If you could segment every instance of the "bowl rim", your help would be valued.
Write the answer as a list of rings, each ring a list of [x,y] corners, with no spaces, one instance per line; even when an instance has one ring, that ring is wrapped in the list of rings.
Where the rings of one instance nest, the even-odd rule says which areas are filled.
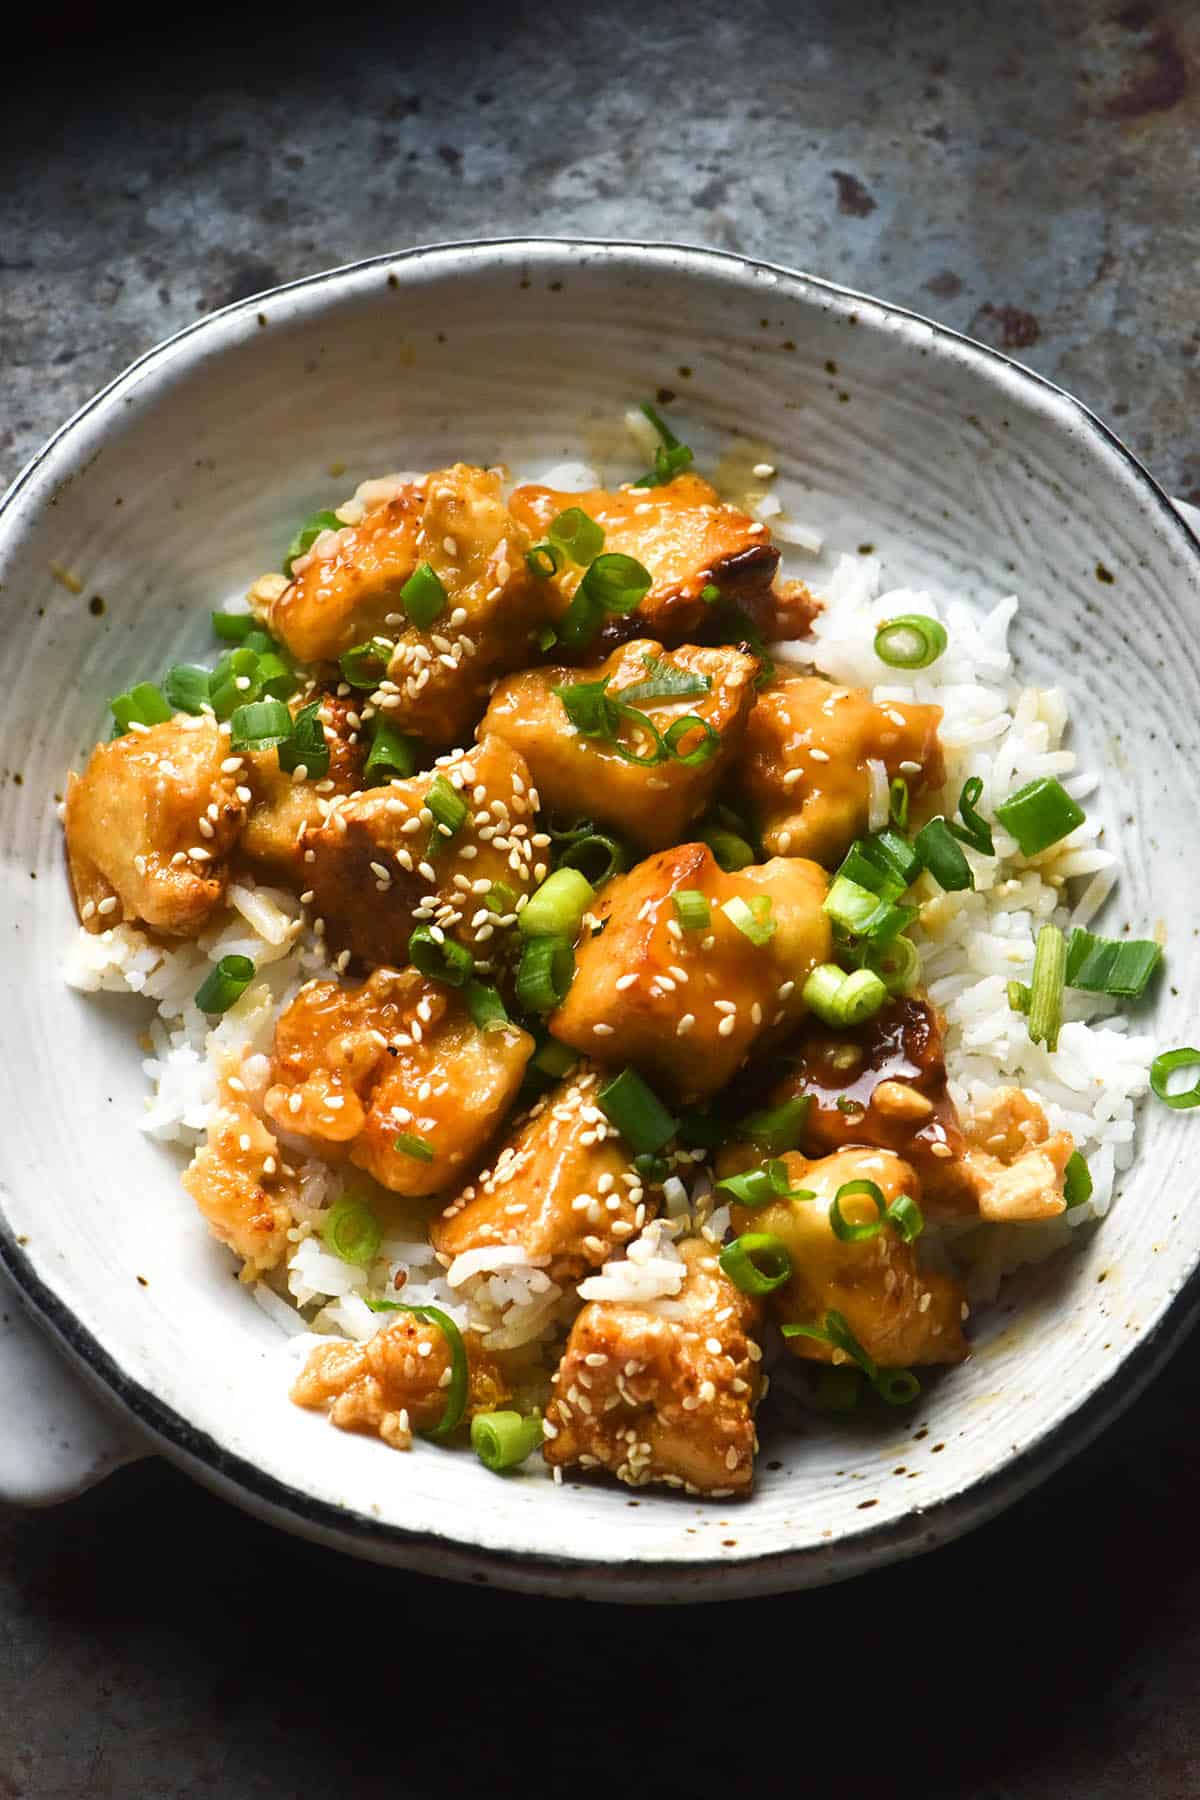
[[[1200,1318],[1200,1262],[1193,1268],[1150,1328],[1127,1348],[1092,1394],[995,1468],[927,1508],[916,1507],[898,1520],[859,1527],[823,1545],[766,1551],[730,1562],[717,1559],[630,1558],[619,1563],[582,1553],[571,1557],[479,1545],[456,1535],[392,1525],[353,1509],[321,1501],[225,1448],[126,1371],[50,1286],[0,1220],[0,1256],[24,1302],[58,1339],[88,1384],[120,1407],[168,1458],[211,1489],[291,1531],[398,1567],[544,1594],[642,1602],[722,1599],[822,1585],[934,1548],[991,1519],[1065,1465],[1137,1399]],[[652,266],[666,263],[748,282],[766,276],[804,296],[861,304],[890,318],[921,327],[939,347],[953,349],[990,380],[1000,376],[1040,393],[1124,463],[1146,498],[1156,504],[1176,542],[1200,562],[1200,539],[1152,475],[1117,434],[1072,393],[996,349],[910,309],[806,272],[734,252],[680,241],[522,235],[427,243],[342,264],[240,299],[197,319],[149,348],[68,417],[21,468],[0,499],[0,537],[29,484],[85,421],[102,412],[187,343],[262,310],[264,302],[298,294],[336,291],[374,270],[412,271],[427,263],[518,259],[523,255],[559,255],[566,261],[594,251]]]

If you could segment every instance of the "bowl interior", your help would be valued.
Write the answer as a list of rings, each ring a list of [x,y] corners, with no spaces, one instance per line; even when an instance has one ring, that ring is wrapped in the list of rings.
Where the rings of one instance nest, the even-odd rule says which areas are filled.
[[[1023,600],[1015,637],[1021,674],[1067,688],[1087,762],[1105,774],[1100,803],[1129,870],[1108,917],[1166,933],[1172,962],[1152,1019],[1163,1046],[1184,1039],[1199,996],[1193,958],[1200,694],[1191,651],[1200,604],[1196,547],[1149,481],[1075,405],[984,351],[857,297],[709,253],[528,243],[420,253],[310,282],[220,314],[148,358],[82,415],[16,487],[0,520],[6,706],[0,733],[6,991],[0,1034],[11,1104],[0,1148],[0,1200],[12,1257],[35,1275],[127,1376],[185,1424],[166,1424],[176,1449],[258,1470],[296,1518],[366,1539],[374,1554],[435,1564],[438,1542],[533,1559],[512,1579],[554,1580],[549,1558],[579,1565],[575,1586],[605,1592],[604,1567],[651,1592],[796,1584],[840,1575],[954,1529],[999,1500],[994,1478],[1021,1451],[1047,1463],[1066,1420],[1105,1386],[1197,1266],[1200,1220],[1178,1185],[1187,1116],[1156,1107],[1142,1116],[1140,1156],[1107,1220],[1054,1263],[1023,1271],[978,1326],[972,1360],[935,1382],[913,1416],[766,1437],[753,1502],[709,1504],[593,1486],[559,1489],[535,1474],[498,1482],[471,1458],[424,1448],[402,1459],[288,1405],[282,1343],[178,1187],[176,1155],[142,1138],[137,1003],[76,995],[57,970],[72,923],[54,801],[106,723],[106,697],[180,656],[208,652],[207,612],[277,563],[296,520],[375,473],[453,461],[505,462],[520,474],[580,455],[617,479],[632,472],[620,416],[631,403],[669,387],[702,465],[771,460],[784,501],[843,550],[873,543],[893,579],[988,602],[1015,590]]]

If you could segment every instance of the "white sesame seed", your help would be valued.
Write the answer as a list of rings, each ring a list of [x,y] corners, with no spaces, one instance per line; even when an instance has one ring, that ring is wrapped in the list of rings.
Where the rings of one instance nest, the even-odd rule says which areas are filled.
[[[732,1035],[737,1026],[737,1021],[735,1016],[727,1015],[721,1019],[717,1028],[719,1036],[726,1037]]]
[[[101,916],[108,916],[117,910],[119,902],[115,896],[108,896],[100,901],[95,909]]]
[[[606,1037],[607,1036],[613,1035],[614,1029],[612,1026],[604,1023],[598,1023],[593,1026],[593,1031],[594,1035]]]
[[[681,1016],[676,1025],[676,1035],[681,1036],[685,1035],[692,1029],[695,1024],[695,1015],[690,1012]]]

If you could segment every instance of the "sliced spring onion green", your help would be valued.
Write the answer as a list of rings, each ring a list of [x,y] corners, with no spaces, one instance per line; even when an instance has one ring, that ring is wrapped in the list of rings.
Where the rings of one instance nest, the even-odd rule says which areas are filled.
[[[399,730],[381,713],[376,716],[371,747],[364,768],[365,785],[372,786],[410,777],[416,772],[420,751],[420,740]]]
[[[1080,928],[1074,928],[1068,943],[1065,979],[1067,985],[1078,989],[1127,998],[1139,998],[1162,960],[1162,946],[1150,940],[1114,939],[1098,936]]]
[[[428,1163],[435,1159],[435,1148],[429,1140],[417,1134],[409,1132],[401,1132],[393,1139],[393,1149],[396,1153],[405,1155],[415,1160]]]
[[[200,665],[174,665],[168,672],[163,681],[163,694],[169,706],[176,712],[184,712],[194,716],[201,714],[209,701],[210,671]]]
[[[231,717],[230,747],[234,751],[263,750],[284,744],[291,737],[293,721],[288,707],[282,700],[268,699],[254,701],[237,707]]]
[[[194,1002],[199,1010],[211,1016],[223,1014],[239,999],[254,977],[255,966],[252,960],[244,956],[235,954],[222,957],[210,971],[194,994]]]
[[[709,583],[701,588],[700,597],[705,604],[712,604],[721,600],[722,596],[720,587],[713,583]]]
[[[944,653],[948,642],[946,630],[937,620],[927,615],[908,614],[898,616],[880,624],[875,633],[874,646],[876,656],[889,667],[911,669],[927,668]]]
[[[650,653],[642,658],[648,672],[646,679],[617,691],[621,703],[630,704],[657,699],[680,699],[708,693],[711,689],[711,679],[707,676],[682,668]]]
[[[570,722],[582,736],[609,738],[614,736],[619,723],[620,714],[617,705],[607,694],[610,676],[597,681],[572,683],[553,688],[552,692],[561,702]]]
[[[721,749],[722,735],[707,721],[696,715],[686,715],[672,721],[663,737],[667,749],[683,767],[699,767],[706,763]],[[697,731],[702,734],[687,750],[680,748],[685,740],[693,739]]]
[[[547,624],[542,626],[536,633],[535,642],[538,650],[544,653],[551,649],[558,641],[558,633],[555,628]]]
[[[1007,983],[1007,999],[1011,1010],[1022,1013],[1028,1013],[1030,1007],[1032,996],[1031,988],[1026,984],[1013,980]]]
[[[469,1393],[469,1362],[465,1344],[457,1324],[439,1307],[428,1305],[416,1306],[398,1302],[369,1300],[365,1303],[373,1312],[405,1312],[422,1321],[436,1325],[445,1336],[451,1359],[451,1379],[446,1391],[446,1402],[442,1417],[436,1426],[419,1434],[432,1441],[443,1441],[451,1435],[461,1422],[466,1409]]]
[[[425,561],[418,565],[401,589],[400,598],[405,612],[412,625],[418,629],[426,629],[442,615],[448,606],[448,595],[443,583],[429,562]]]
[[[494,915],[504,917],[512,914],[516,907],[516,894],[506,883],[497,882],[492,884],[483,898],[485,908]]]
[[[677,890],[672,896],[673,905],[679,921],[685,930],[707,930],[711,921],[711,913],[708,898],[699,890]]]
[[[880,1369],[851,1331],[844,1315],[831,1309],[825,1313],[822,1325],[817,1326],[788,1322],[781,1325],[781,1334],[786,1338],[802,1336],[830,1345],[852,1359],[862,1371],[876,1392],[886,1403],[895,1405],[908,1404],[920,1394],[920,1384],[911,1371],[900,1369]]]
[[[677,1122],[645,1081],[634,1069],[627,1067],[600,1088],[597,1096],[598,1104],[636,1154],[653,1154],[661,1150],[677,1132]]]
[[[1020,852],[1026,856],[1036,855],[1062,839],[1084,822],[1086,815],[1056,779],[1045,777],[1032,781],[995,808],[995,817],[1017,842]]]
[[[508,1014],[498,990],[493,986],[471,979],[465,984],[464,997],[471,1018],[477,1029],[485,1033],[505,1028],[510,1023]]]
[[[258,653],[258,664],[256,674],[258,685],[263,695],[278,699],[289,699],[300,685],[299,679],[291,665],[275,651],[269,650]]]
[[[213,611],[210,616],[213,631],[216,636],[224,641],[239,644],[253,631],[259,629],[259,622],[253,613],[246,612]]]
[[[639,488],[648,488],[666,484],[691,466],[694,459],[692,450],[678,440],[656,410],[648,403],[643,403],[641,410],[659,434],[661,442],[656,450],[653,468],[638,479],[633,485]]]
[[[559,866],[577,869],[584,874],[594,888],[598,888],[615,874],[627,868],[630,860],[627,850],[617,839],[607,833],[591,832],[572,843],[558,857]]]
[[[559,513],[550,523],[546,534],[551,544],[564,553],[579,566],[589,565],[602,551],[605,536],[603,528],[580,507],[574,505]]]
[[[291,578],[293,571],[293,564],[295,560],[309,551],[316,540],[325,530],[339,531],[344,528],[342,522],[332,510],[321,510],[310,516],[294,535],[287,548],[283,564],[283,572]],[[214,627],[222,637],[228,635],[215,625],[218,618],[237,618],[241,615],[213,614]]]
[[[172,716],[172,709],[157,686],[150,682],[142,682],[110,701],[111,712],[121,733],[127,732],[132,724],[151,725],[168,721]]]
[[[974,888],[974,876],[969,864],[945,819],[940,816],[929,821],[915,836],[914,846],[924,865],[945,891],[960,891]]]
[[[899,906],[840,874],[835,877],[823,906],[824,910],[837,926],[854,936],[886,942],[912,923],[917,911],[915,907]]]
[[[526,564],[531,574],[539,580],[549,579],[562,567],[563,553],[559,547],[545,540],[532,546],[526,553]]]
[[[883,1228],[886,1211],[884,1195],[878,1184],[868,1179],[858,1179],[844,1183],[839,1187],[829,1208],[829,1223],[834,1234],[841,1242],[852,1243],[868,1241],[878,1235]],[[866,1221],[852,1222],[846,1218],[842,1209],[843,1200],[853,1197],[865,1197],[871,1200],[875,1208],[875,1216]]]
[[[319,699],[302,708],[295,715],[289,737],[279,744],[278,757],[280,769],[287,773],[294,773],[302,767],[308,780],[321,780],[328,774],[331,758],[330,748],[319,716],[322,703]]]
[[[720,1252],[719,1262],[722,1270],[740,1291],[754,1297],[769,1294],[785,1284],[792,1275],[792,1261],[785,1244],[774,1234],[763,1232],[741,1234]]]
[[[883,980],[872,969],[862,968],[848,974],[833,964],[823,964],[813,970],[804,985],[801,996],[804,1004],[824,1022],[837,1027],[852,1027],[863,1023],[877,1012],[887,999],[888,990]]]
[[[1200,1051],[1189,1047],[1182,1047],[1161,1054],[1154,1059],[1150,1069],[1150,1086],[1156,1097],[1173,1110],[1188,1110],[1200,1104],[1200,1077],[1190,1088],[1169,1091],[1167,1083],[1171,1075],[1181,1069],[1200,1068]]]
[[[900,832],[885,830],[868,838],[856,840],[847,852],[837,873],[885,900],[897,900],[916,878],[922,867],[921,857],[911,842]]]
[[[924,1220],[922,1212],[916,1201],[908,1194],[900,1194],[887,1208],[887,1221],[895,1230],[898,1236],[906,1243],[912,1243],[920,1236],[924,1229]]]
[[[801,1149],[811,1097],[805,1094],[790,1098],[772,1107],[752,1113],[741,1120],[732,1135],[748,1138],[770,1157],[778,1158],[788,1151]]]
[[[543,1073],[555,1079],[562,1079],[574,1068],[578,1060],[577,1053],[565,1045],[552,1038],[547,1038],[540,1045],[531,1060],[533,1066]]]
[[[704,824],[697,829],[697,841],[707,844],[720,868],[726,872],[736,872],[754,863],[756,851],[742,836],[716,825]]]
[[[889,791],[889,814],[891,821],[900,832],[906,832],[908,827],[910,796],[908,784],[904,777],[898,776],[891,780]]]
[[[383,1237],[382,1227],[372,1209],[361,1199],[346,1195],[334,1204],[321,1222],[320,1234],[327,1248],[344,1262],[361,1267],[368,1267],[378,1253]]]
[[[777,923],[773,917],[771,897],[764,895],[754,895],[748,903],[742,896],[733,896],[722,904],[721,910],[730,923],[757,948],[765,946],[777,930]]]
[[[729,1194],[736,1203],[745,1208],[755,1210],[780,1200],[807,1201],[816,1197],[811,1190],[790,1188],[787,1164],[780,1158],[770,1158],[761,1166],[721,1180],[714,1185],[717,1191]]]
[[[210,702],[218,719],[226,721],[239,706],[250,703],[262,696],[258,676],[259,659],[257,652],[245,645],[241,645],[223,656],[210,676],[209,689]]]
[[[588,568],[580,585],[580,592],[584,592],[607,612],[626,614],[637,608],[652,585],[652,577],[642,564],[632,557],[621,552],[598,555]]]
[[[981,854],[991,856],[995,854],[993,836],[989,826],[976,809],[983,790],[982,778],[972,776],[964,784],[961,790],[958,805],[958,811],[963,823],[959,825],[948,821],[948,830],[960,841],[968,844]]]
[[[564,937],[544,936],[530,939],[526,942],[518,969],[516,986],[517,998],[521,1011],[546,1013],[561,1004],[569,990],[574,973],[574,953],[570,941]]]
[[[1063,1019],[1064,980],[1066,963],[1066,945],[1063,930],[1052,924],[1045,924],[1040,928],[1036,942],[1028,1020],[1029,1038],[1034,1042],[1043,1042],[1050,1051],[1055,1051]]]
[[[391,639],[376,636],[345,651],[338,660],[342,677],[352,688],[368,691],[373,690],[386,675],[395,646]]]
[[[919,979],[921,967],[919,954],[911,939],[901,933],[882,943],[869,942],[861,948],[862,966],[868,968],[882,980],[890,996],[898,996],[910,993]]]
[[[469,810],[468,806],[462,795],[443,774],[438,773],[424,796],[424,803],[433,817],[435,824],[435,835],[454,836],[466,822]]]
[[[633,1164],[635,1169],[645,1182],[659,1184],[665,1180],[670,1171],[670,1163],[665,1157],[647,1153],[640,1153],[633,1158]]]
[[[410,935],[407,954],[411,964],[427,977],[453,987],[463,987],[474,973],[474,960],[469,950],[452,939],[445,937],[440,928],[422,924],[414,928]]]
[[[559,936],[573,940],[579,929],[585,912],[595,899],[595,891],[582,873],[575,868],[563,867],[551,873],[530,897],[518,917],[519,928],[526,937]]]
[[[536,1412],[527,1416],[511,1410],[499,1410],[494,1412],[475,1414],[470,1423],[470,1443],[478,1458],[491,1473],[501,1473],[524,1462],[544,1441],[542,1416]]]
[[[1064,1172],[1064,1200],[1068,1210],[1085,1203],[1090,1199],[1094,1185],[1087,1162],[1079,1152],[1075,1150],[1068,1160]]]

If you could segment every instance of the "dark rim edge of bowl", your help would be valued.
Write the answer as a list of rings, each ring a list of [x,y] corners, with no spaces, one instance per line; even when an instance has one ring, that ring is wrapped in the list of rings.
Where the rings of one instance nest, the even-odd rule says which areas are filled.
[[[1187,1336],[1200,1314],[1200,1262],[1144,1335],[1086,1400],[988,1475],[978,1477],[930,1508],[915,1508],[900,1519],[862,1526],[827,1543],[725,1560],[630,1559],[626,1562],[498,1549],[431,1532],[409,1530],[315,1498],[229,1451],[133,1379],[46,1283],[0,1221],[0,1257],[25,1299],[86,1375],[191,1473],[259,1502],[323,1541],[326,1533],[403,1553],[383,1559],[426,1573],[438,1561],[454,1564],[433,1572],[465,1581],[493,1576],[502,1587],[617,1600],[715,1599],[833,1582],[935,1547],[998,1515],[1083,1450],[1132,1403]],[[805,272],[724,250],[679,242],[549,237],[516,237],[432,243],[340,265],[244,298],[188,324],[144,352],[73,413],[25,464],[0,499],[1,519],[60,444],[114,395],[193,336],[237,315],[262,312],[264,302],[365,273],[472,251],[598,251],[694,257],[741,271],[766,275],[909,321],[1050,395],[1122,460],[1186,544],[1200,557],[1200,539],[1152,475],[1122,440],[1075,395],[995,349],[910,309]]]

